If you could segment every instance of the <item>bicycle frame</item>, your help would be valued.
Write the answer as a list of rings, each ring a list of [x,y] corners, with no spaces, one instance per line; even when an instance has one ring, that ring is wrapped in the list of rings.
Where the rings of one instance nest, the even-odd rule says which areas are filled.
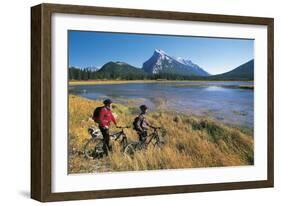
[[[110,135],[112,138],[112,136],[116,136],[117,137],[113,140],[116,141],[122,137],[122,138],[120,142],[124,148],[127,144],[128,143],[126,134],[125,133],[123,128],[121,131],[115,133]]]
[[[127,137],[124,131],[125,128],[129,128],[128,127],[122,128],[121,128],[122,130],[118,132],[111,134],[110,133],[110,138],[115,137],[115,138],[111,140],[118,141],[121,137],[121,140],[119,144],[120,144],[123,150],[124,150],[128,143]],[[91,134],[91,140],[90,138],[84,146],[84,152],[86,155],[86,157],[90,157],[89,156],[86,151],[89,144],[93,141],[97,141],[97,140],[101,142],[103,142],[102,134],[101,136],[93,137]]]
[[[154,131],[150,134],[147,136],[151,138],[146,142],[144,143],[147,145],[149,145],[153,139],[157,139],[156,140],[158,143],[159,139],[157,128],[153,128]]]

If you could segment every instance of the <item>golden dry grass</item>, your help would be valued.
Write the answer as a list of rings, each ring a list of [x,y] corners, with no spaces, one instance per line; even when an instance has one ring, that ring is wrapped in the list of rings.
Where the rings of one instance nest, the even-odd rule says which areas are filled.
[[[168,131],[165,139],[166,145],[161,149],[156,149],[151,146],[146,150],[139,151],[132,157],[124,155],[121,151],[117,142],[113,142],[114,152],[107,157],[100,159],[93,160],[85,159],[82,153],[84,145],[89,138],[87,131],[88,127],[95,125],[90,117],[93,111],[97,106],[101,106],[101,102],[86,99],[73,95],[69,95],[69,165],[68,169],[69,173],[97,172],[114,171],[169,169],[184,168],[208,167],[252,165],[254,161],[254,144],[252,136],[243,132],[239,129],[230,127],[218,122],[205,118],[198,118],[167,111],[151,112],[147,115],[149,122],[156,126],[162,126]],[[113,111],[117,116],[118,125],[127,125],[132,123],[137,111],[136,107],[125,105],[115,104]],[[137,136],[133,129],[126,129],[125,131],[130,140],[137,140]],[[112,127],[111,131],[117,130]]]

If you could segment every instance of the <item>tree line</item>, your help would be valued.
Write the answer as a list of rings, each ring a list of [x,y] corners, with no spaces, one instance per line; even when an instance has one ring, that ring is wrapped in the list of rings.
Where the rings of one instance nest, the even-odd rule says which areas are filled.
[[[89,69],[81,69],[73,67],[69,67],[69,72],[68,74],[69,80],[156,80],[160,79],[171,80],[189,80],[200,79],[204,79],[204,77],[191,76],[187,76],[178,74],[168,73],[153,74],[149,74],[145,72],[131,72],[125,73],[119,72],[121,73],[111,72],[103,72],[93,71]]]

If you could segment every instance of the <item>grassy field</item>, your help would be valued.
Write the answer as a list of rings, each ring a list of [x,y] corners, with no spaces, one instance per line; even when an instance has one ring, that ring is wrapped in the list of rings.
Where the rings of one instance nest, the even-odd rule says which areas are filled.
[[[250,165],[254,163],[254,141],[252,135],[243,131],[206,118],[193,117],[169,111],[150,112],[147,116],[150,123],[156,126],[163,126],[168,131],[165,140],[166,144],[161,150],[150,147],[146,150],[137,152],[133,157],[127,156],[122,153],[117,142],[112,142],[114,150],[115,151],[106,158],[93,160],[85,159],[82,153],[84,144],[90,138],[87,132],[87,128],[96,124],[90,118],[92,112],[97,106],[101,106],[101,102],[86,99],[73,95],[69,95],[69,158],[68,173],[75,173],[105,172],[120,171],[126,171],[187,168],[212,167]],[[117,115],[118,125],[122,126],[131,124],[138,111],[138,109],[129,103],[126,105],[114,104],[113,112]],[[126,129],[126,133],[130,140],[137,140],[137,136],[133,129]],[[111,129],[112,132],[117,130],[113,126]]]

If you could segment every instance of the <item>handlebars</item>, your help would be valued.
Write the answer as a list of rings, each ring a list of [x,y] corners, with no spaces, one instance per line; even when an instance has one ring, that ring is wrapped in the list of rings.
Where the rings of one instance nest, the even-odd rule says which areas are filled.
[[[127,129],[132,127],[129,125],[125,125],[127,126],[116,126],[116,128],[121,129]],[[150,128],[155,129],[163,129],[163,127],[149,126]]]
[[[130,126],[116,126],[116,128],[120,129],[124,129],[132,127]]]
[[[127,129],[132,127],[128,125],[126,126],[116,126],[116,128],[121,129]],[[150,126],[150,128],[155,129],[163,129],[163,127]]]
[[[153,129],[157,129],[155,130],[160,129],[164,129],[161,127],[149,126]]]

